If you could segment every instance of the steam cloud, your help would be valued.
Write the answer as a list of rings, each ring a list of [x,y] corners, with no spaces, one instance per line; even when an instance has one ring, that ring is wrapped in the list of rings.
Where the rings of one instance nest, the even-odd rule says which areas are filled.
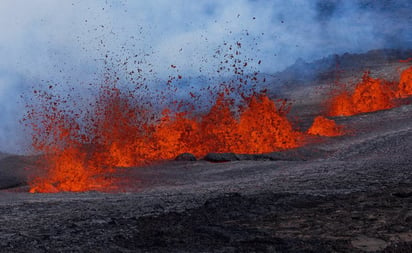
[[[186,76],[197,75],[201,71],[206,75],[213,75],[220,60],[212,57],[217,48],[225,41],[231,42],[243,39],[243,55],[263,61],[258,70],[265,72],[275,72],[293,63],[299,58],[309,61],[330,54],[349,52],[356,53],[378,48],[409,48],[412,41],[412,2],[408,0],[391,1],[355,0],[282,1],[278,0],[198,0],[109,1],[3,0],[0,4],[0,53],[2,57],[0,63],[0,151],[24,153],[25,137],[19,122],[23,114],[25,101],[19,98],[21,94],[29,91],[30,87],[50,82],[80,87],[100,79],[105,72],[104,55],[109,54],[111,62],[126,61],[131,55],[138,54],[146,65],[144,71],[154,70],[149,75],[165,78],[171,73],[170,64],[178,66],[178,70]]]

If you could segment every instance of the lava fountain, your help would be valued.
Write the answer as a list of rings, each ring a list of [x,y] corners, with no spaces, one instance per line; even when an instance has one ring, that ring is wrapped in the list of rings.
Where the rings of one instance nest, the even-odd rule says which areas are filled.
[[[305,133],[294,128],[287,116],[290,108],[285,103],[277,104],[264,93],[254,93],[249,96],[243,96],[243,100],[239,103],[226,92],[218,94],[209,111],[201,113],[193,110],[181,111],[170,106],[159,113],[151,105],[143,104],[131,91],[119,89],[113,84],[101,85],[96,101],[85,107],[75,103],[69,104],[68,99],[47,91],[35,90],[34,94],[39,103],[27,106],[27,113],[24,121],[32,130],[33,148],[43,155],[42,159],[47,168],[42,175],[33,178],[30,182],[30,192],[91,191],[89,190],[108,191],[116,190],[117,183],[114,175],[117,167],[126,167],[139,166],[157,161],[170,160],[182,153],[192,153],[200,158],[210,152],[229,152],[254,154],[279,151],[304,145],[306,134],[333,137],[345,134],[343,126],[338,125],[332,120],[322,116],[317,116],[309,130]],[[411,95],[412,68],[407,68],[402,74],[398,86],[384,80],[372,78],[367,72],[353,90],[341,90],[329,100],[328,116],[347,116],[395,107],[394,99]]]
[[[389,109],[395,106],[393,100],[396,96],[395,89],[393,88],[393,84],[381,79],[372,78],[367,71],[362,78],[362,81],[356,85],[353,91],[349,91],[345,89],[337,92],[337,94],[333,95],[328,104],[328,116],[349,116],[364,113],[387,109]]]
[[[152,162],[172,159],[181,153],[190,152],[200,157],[212,152],[258,153],[277,151],[297,147],[303,144],[304,134],[293,128],[287,117],[288,109],[283,105],[277,106],[266,94],[254,94],[247,98],[240,104],[236,104],[234,100],[222,94],[218,95],[211,109],[204,114],[188,111],[181,112],[165,109],[159,115],[148,107],[140,105],[130,92],[125,92],[113,85],[101,86],[100,97],[86,108],[82,108],[83,112],[82,116],[74,110],[68,110],[74,107],[67,105],[67,100],[44,91],[35,93],[41,102],[39,107],[31,106],[25,119],[33,130],[33,147],[42,154],[48,168],[44,175],[32,179],[30,183],[31,192],[88,191],[92,190],[107,191],[115,189],[116,182],[113,175],[116,167],[140,166]]]
[[[412,67],[409,67],[402,72],[399,83],[398,90],[398,96],[402,98],[405,97],[411,96],[412,94]]]
[[[312,126],[307,130],[308,134],[314,135],[331,137],[344,135],[345,133],[344,127],[340,125],[336,124],[336,122],[323,116],[317,116],[314,120]]]

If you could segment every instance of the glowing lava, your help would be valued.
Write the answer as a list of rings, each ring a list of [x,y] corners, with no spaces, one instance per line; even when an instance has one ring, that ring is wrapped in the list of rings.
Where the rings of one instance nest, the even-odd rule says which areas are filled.
[[[114,85],[102,85],[96,101],[85,108],[76,108],[76,104],[68,104],[67,100],[46,91],[33,91],[40,102],[38,106],[29,104],[25,120],[33,132],[33,147],[43,155],[44,163],[48,165],[44,175],[34,178],[30,182],[31,192],[90,191],[90,190],[109,191],[115,189],[115,177],[116,167],[125,167],[138,166],[157,161],[172,159],[182,153],[193,153],[199,158],[210,152],[262,153],[294,148],[303,145],[305,134],[295,129],[287,117],[288,111],[284,104],[279,107],[266,94],[255,94],[245,98],[240,104],[222,94],[218,95],[213,105],[207,113],[200,114],[193,111],[184,111],[165,109],[159,114],[148,106],[142,106],[130,91],[126,92],[119,89]],[[347,90],[340,91],[329,101],[328,114],[332,116],[346,116],[390,108],[394,107],[393,99],[412,95],[412,66],[402,73],[398,87],[394,88],[393,84],[380,79],[371,78],[367,72],[356,86],[353,91]],[[345,133],[344,129],[333,121],[322,116],[317,116],[307,133],[312,135],[329,136],[339,136]]]
[[[392,88],[392,84],[384,80],[373,78],[369,76],[369,73],[365,73],[361,82],[356,85],[354,91],[352,92],[344,90],[333,96],[329,103],[328,110],[328,114],[331,116],[349,116],[357,114],[370,112],[387,109],[394,107],[393,99],[396,97],[394,89]]]
[[[287,112],[282,105],[279,110],[273,101],[263,94],[252,96],[246,99],[244,104],[236,106],[233,100],[219,95],[208,113],[201,115],[188,112],[174,112],[166,110],[159,116],[138,104],[129,93],[123,93],[115,87],[105,86],[95,104],[89,108],[83,117],[72,115],[65,109],[61,109],[62,100],[45,93],[39,96],[43,101],[42,107],[29,111],[28,118],[34,131],[33,138],[33,146],[39,151],[43,153],[48,167],[44,176],[35,178],[30,182],[31,192],[87,191],[92,190],[107,191],[112,189],[116,183],[112,175],[116,167],[138,166],[155,161],[172,159],[181,153],[190,152],[199,157],[211,152],[264,153],[301,146],[304,134],[294,129],[287,117]]]
[[[407,97],[412,95],[412,67],[409,67],[403,71],[401,75],[399,84],[398,89],[398,96],[402,98],[403,97]]]
[[[308,134],[315,135],[331,137],[336,136],[340,136],[345,134],[343,126],[337,125],[335,121],[324,117],[322,116],[317,116],[314,120],[313,124],[312,125],[308,130]]]
[[[242,113],[237,127],[239,138],[237,146],[238,147],[233,150],[238,153],[259,153],[270,152],[297,147],[302,145],[303,134],[293,129],[292,125],[286,117],[287,110],[277,109],[274,102],[265,95],[258,95],[251,98],[246,108]]]

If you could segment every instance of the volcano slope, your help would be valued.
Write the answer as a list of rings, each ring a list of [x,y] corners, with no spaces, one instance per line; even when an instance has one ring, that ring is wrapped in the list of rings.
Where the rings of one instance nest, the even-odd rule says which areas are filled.
[[[121,168],[116,176],[121,180],[122,193],[101,193],[97,192],[42,194],[29,194],[25,181],[23,168],[32,160],[26,157],[7,156],[0,161],[2,177],[8,176],[14,180],[12,184],[0,181],[4,189],[0,192],[0,252],[46,252],[50,251],[69,252],[250,252],[412,252],[412,105],[406,105],[389,110],[347,117],[335,118],[337,123],[349,126],[353,133],[340,137],[320,139],[299,149],[256,156],[231,156],[233,161],[214,163],[202,160],[196,161],[171,161],[142,168]]]
[[[201,251],[226,252],[250,251],[287,252],[351,252],[362,251],[411,252],[412,245],[412,104],[390,110],[337,119],[338,123],[349,125],[356,130],[354,134],[330,139],[282,154],[270,154],[266,156],[246,157],[253,160],[241,160],[224,163],[211,163],[206,161],[184,162],[171,162],[140,168],[128,168],[118,172],[125,179],[123,185],[126,192],[113,194],[92,192],[80,193],[34,194],[25,193],[26,187],[5,189],[0,194],[0,243],[2,252],[83,251],[110,251],[197,252]]]

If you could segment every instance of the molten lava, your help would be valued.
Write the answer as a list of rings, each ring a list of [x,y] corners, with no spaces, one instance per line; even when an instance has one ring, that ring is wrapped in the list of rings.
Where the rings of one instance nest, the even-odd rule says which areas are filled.
[[[312,125],[308,130],[308,134],[315,135],[331,137],[336,136],[340,136],[345,134],[343,126],[337,125],[335,121],[324,117],[322,116],[317,116],[314,120],[313,124]]]
[[[396,98],[394,89],[392,88],[392,84],[384,80],[379,79],[375,79],[369,76],[369,73],[365,73],[361,82],[356,85],[354,91],[352,92],[345,90],[339,92],[330,99],[328,109],[328,114],[331,116],[348,116],[363,113],[387,109],[394,107],[393,99]]]
[[[242,106],[236,106],[233,100],[226,98],[222,95],[218,96],[210,111],[203,115],[187,112],[173,112],[165,109],[160,117],[139,105],[128,93],[123,94],[119,89],[108,86],[103,88],[99,98],[83,117],[72,117],[68,111],[59,107],[61,100],[44,93],[41,97],[45,102],[39,110],[32,109],[27,116],[32,123],[34,147],[44,155],[48,167],[45,175],[34,179],[30,182],[31,192],[85,191],[92,190],[106,191],[112,189],[115,184],[112,174],[116,167],[138,166],[155,161],[171,159],[182,153],[190,152],[199,157],[212,152],[264,153],[302,146],[304,134],[295,130],[286,117],[287,111],[282,108],[278,109],[273,101],[263,94],[250,96]]]
[[[412,95],[412,67],[409,67],[402,72],[399,83],[398,90],[398,96],[402,98],[403,97],[407,97]]]
[[[30,183],[31,188],[30,192],[86,191],[91,190],[109,190],[112,183],[110,178],[106,177],[112,170],[108,165],[107,159],[98,152],[89,151],[86,145],[88,138],[81,130],[80,126],[73,117],[66,113],[68,111],[59,109],[58,105],[62,101],[59,97],[55,97],[46,93],[42,93],[40,97],[44,103],[37,110],[33,108],[28,112],[27,118],[31,123],[33,134],[33,148],[45,154],[41,157],[47,164],[47,169],[45,177],[34,178]]]
[[[45,174],[30,181],[31,192],[87,191],[91,190],[108,191],[115,189],[116,182],[114,175],[116,167],[138,166],[157,161],[172,159],[182,153],[192,153],[200,157],[212,152],[263,153],[303,146],[305,134],[296,130],[287,118],[288,111],[283,104],[279,108],[266,94],[255,94],[248,97],[240,104],[222,94],[218,96],[208,112],[201,114],[190,111],[184,111],[165,109],[162,113],[158,113],[149,106],[142,106],[130,91],[122,91],[114,85],[102,85],[97,100],[86,108],[76,108],[76,104],[67,104],[68,100],[44,91],[33,91],[40,102],[37,107],[29,104],[26,121],[33,131],[33,147],[42,154],[47,167]],[[328,114],[332,116],[345,116],[392,108],[394,104],[393,99],[412,95],[412,67],[403,71],[396,91],[391,83],[364,75],[362,81],[356,85],[353,91],[341,90],[329,100]],[[339,136],[345,133],[344,129],[333,121],[322,116],[317,116],[307,133],[312,135],[329,136]]]
[[[237,133],[239,137],[237,141],[237,147],[233,150],[238,153],[258,153],[271,152],[284,149],[294,148],[302,145],[303,134],[294,130],[291,124],[286,117],[286,111],[277,109],[274,102],[265,95],[258,95],[251,98],[245,110],[241,113],[237,128]]]

